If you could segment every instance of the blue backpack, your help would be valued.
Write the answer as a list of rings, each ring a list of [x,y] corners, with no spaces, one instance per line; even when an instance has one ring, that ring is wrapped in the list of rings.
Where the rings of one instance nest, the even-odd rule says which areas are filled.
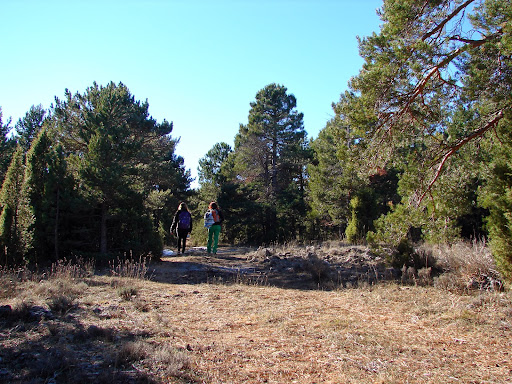
[[[184,211],[180,213],[178,219],[178,228],[181,229],[190,229],[191,221],[191,214],[188,212]]]

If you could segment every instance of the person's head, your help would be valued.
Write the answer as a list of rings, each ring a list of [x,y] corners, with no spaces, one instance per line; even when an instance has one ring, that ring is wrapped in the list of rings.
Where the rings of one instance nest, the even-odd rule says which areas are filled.
[[[181,211],[188,211],[188,208],[186,203],[185,202],[181,202],[178,207],[178,210]]]
[[[209,205],[209,208],[212,209],[218,209],[217,203],[212,201]]]

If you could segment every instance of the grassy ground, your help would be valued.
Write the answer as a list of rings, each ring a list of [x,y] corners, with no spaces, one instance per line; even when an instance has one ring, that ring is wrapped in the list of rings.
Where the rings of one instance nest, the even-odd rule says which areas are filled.
[[[23,279],[6,271],[2,273],[0,304],[11,306],[0,313],[0,382],[23,383],[129,383],[134,382],[165,383],[512,383],[512,295],[508,292],[472,291],[460,292],[432,286],[404,285],[382,281],[374,285],[362,284],[357,288],[324,290],[278,287],[237,279],[221,283],[211,275],[207,282],[188,283],[164,282],[161,273],[159,281],[121,276],[130,274],[136,277],[151,271],[152,266],[140,268],[117,269],[117,276],[99,276],[86,269],[70,271],[66,268],[43,279],[27,276]],[[155,268],[171,268],[174,259],[169,258]]]

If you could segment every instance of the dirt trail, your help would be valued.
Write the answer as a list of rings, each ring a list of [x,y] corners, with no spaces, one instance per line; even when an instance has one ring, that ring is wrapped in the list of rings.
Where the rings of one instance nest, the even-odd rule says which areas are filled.
[[[400,272],[386,267],[382,259],[371,254],[366,247],[346,246],[338,249],[324,249],[312,247],[305,247],[293,252],[271,248],[239,248],[221,247],[216,255],[208,255],[204,247],[192,247],[184,254],[178,255],[169,250],[165,251],[161,261],[151,265],[149,272],[152,281],[180,284],[193,284],[227,282],[242,282],[250,284],[267,285],[284,288],[303,289],[329,289],[344,286],[356,286],[362,283],[372,283],[376,280],[395,279]]]
[[[165,251],[160,263],[153,264],[149,271],[152,280],[162,282],[177,284],[194,284],[224,282],[233,282],[243,278],[246,282],[252,279],[254,283],[258,283],[257,279],[265,277],[267,271],[264,264],[248,259],[248,254],[255,251],[248,248],[220,248],[215,256],[212,254],[208,255],[204,247],[195,247],[190,249],[184,254],[178,255],[169,251]]]

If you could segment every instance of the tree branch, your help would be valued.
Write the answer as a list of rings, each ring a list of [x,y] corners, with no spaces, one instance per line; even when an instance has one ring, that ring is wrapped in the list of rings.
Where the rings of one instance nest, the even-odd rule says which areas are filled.
[[[395,113],[390,113],[380,126],[381,128],[389,122],[400,118],[407,112],[412,104],[422,93],[429,80],[436,74],[440,76],[440,69],[445,67],[464,52],[471,48],[476,48],[494,39],[502,34],[502,28],[495,33],[488,36],[483,39],[474,41],[456,49],[448,55],[441,61],[426,72],[424,76],[416,85],[413,91],[408,94],[405,104],[400,110]],[[392,121],[391,125],[393,125]]]
[[[431,31],[427,33],[422,36],[421,40],[424,41],[435,34],[443,29],[447,23],[457,15],[460,11],[464,9],[468,6],[473,2],[476,0],[467,0],[467,1],[463,3],[453,11],[453,12]]]
[[[491,120],[487,122],[487,124],[461,140],[456,144],[450,147],[447,153],[443,157],[437,168],[436,172],[433,178],[429,184],[427,188],[420,198],[418,204],[419,205],[427,194],[430,193],[433,186],[439,177],[444,166],[447,160],[458,150],[463,146],[472,140],[483,136],[488,130],[493,129],[504,116],[504,112],[505,108],[499,110]]]
[[[450,41],[455,41],[462,42],[466,44],[478,44],[481,40],[470,39],[464,38],[460,36],[457,35],[449,38]]]

